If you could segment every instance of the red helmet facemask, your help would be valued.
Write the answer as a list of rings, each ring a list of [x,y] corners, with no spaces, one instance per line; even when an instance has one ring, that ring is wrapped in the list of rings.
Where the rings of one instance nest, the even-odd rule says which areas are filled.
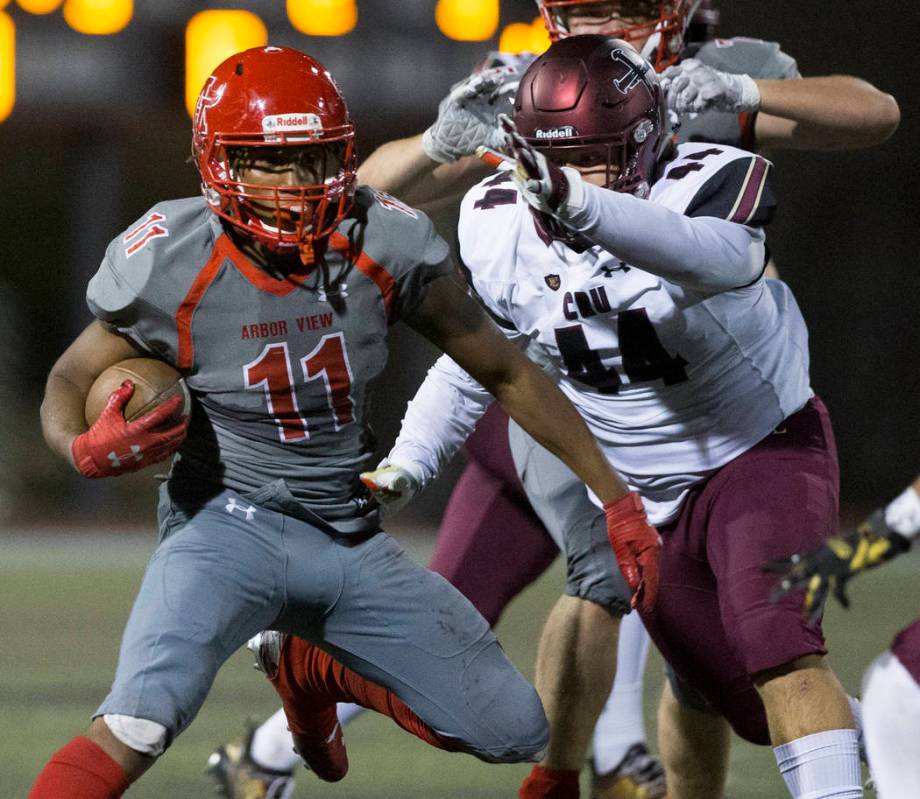
[[[583,166],[604,165],[607,175],[606,186],[612,190],[646,196],[655,178],[658,165],[669,143],[664,96],[653,69],[628,43],[617,39],[583,35],[568,37],[556,42],[528,68],[521,80],[515,100],[514,120],[519,133],[537,150],[554,162]]]
[[[290,48],[264,47],[240,52],[221,63],[208,78],[198,100],[193,123],[192,153],[201,176],[203,194],[216,214],[270,250],[281,253],[299,251],[304,262],[312,261],[314,244],[330,235],[352,207],[356,183],[356,158],[353,127],[344,99],[328,71],[311,57]],[[295,177],[268,185],[240,180],[245,164],[260,165]],[[297,164],[305,160],[314,165],[313,175],[301,183],[304,173]]]
[[[655,0],[536,0],[551,40],[556,41],[572,35],[568,28],[568,20],[573,16],[597,17],[599,26],[603,21],[615,18],[637,20],[610,34],[631,44],[659,71],[677,62],[683,47],[685,32],[700,0],[673,0],[669,2],[659,2]]]

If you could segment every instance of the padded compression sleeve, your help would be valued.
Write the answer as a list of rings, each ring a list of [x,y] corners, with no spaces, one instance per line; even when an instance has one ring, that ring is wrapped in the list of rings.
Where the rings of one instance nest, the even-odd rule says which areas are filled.
[[[494,398],[447,355],[443,355],[433,365],[415,396],[409,403],[396,441],[388,456],[389,463],[406,467],[423,486],[434,480],[467,439]]]
[[[765,236],[762,229],[712,217],[689,217],[643,199],[582,182],[583,200],[564,221],[591,241],[626,262],[674,283],[694,290],[712,293],[738,288],[755,280],[763,271],[765,260]],[[571,170],[565,170],[571,181]]]

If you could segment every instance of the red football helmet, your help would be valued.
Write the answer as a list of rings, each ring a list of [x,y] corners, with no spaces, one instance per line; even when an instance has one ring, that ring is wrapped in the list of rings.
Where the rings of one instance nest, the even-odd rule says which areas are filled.
[[[328,71],[318,61],[294,49],[270,46],[242,51],[222,62],[207,80],[198,99],[193,122],[192,153],[201,176],[203,193],[216,214],[275,252],[300,251],[305,259],[311,256],[314,242],[328,236],[351,209],[356,185],[356,158],[353,127],[343,96]],[[251,161],[265,159],[274,164],[294,164],[308,157],[320,165],[312,182],[298,185],[268,186],[240,181],[237,166],[242,154]],[[255,208],[273,208],[274,226],[260,217]]]
[[[620,18],[629,18],[633,23],[612,33],[617,37],[634,45],[658,72],[677,62],[683,47],[685,32],[701,0],[671,0],[665,3],[654,0],[535,0],[550,36],[553,41],[570,36],[569,19],[573,16],[597,17],[598,22]]]
[[[657,166],[670,142],[663,92],[653,69],[626,41],[593,35],[568,37],[556,42],[532,64],[522,77],[515,100],[514,120],[519,133],[536,149],[555,162],[585,167],[606,164],[606,186],[613,190],[646,196],[655,176]]]

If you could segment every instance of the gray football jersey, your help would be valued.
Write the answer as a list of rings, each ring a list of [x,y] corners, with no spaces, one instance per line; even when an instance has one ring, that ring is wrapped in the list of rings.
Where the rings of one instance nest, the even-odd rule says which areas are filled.
[[[801,77],[795,59],[783,52],[777,43],[742,37],[728,39],[717,39],[686,49],[683,58],[693,57],[718,70],[734,74],[747,74],[756,79],[796,79]],[[738,115],[727,113],[709,112],[692,119],[683,117],[677,138],[681,142],[706,142],[726,144],[751,150],[755,143],[752,129],[745,129],[755,121],[753,115]]]
[[[360,186],[352,213],[330,238],[324,264],[296,274],[267,274],[238,250],[202,197],[162,202],[110,243],[100,268],[88,285],[87,302],[95,316],[182,372],[196,401],[188,437],[172,466],[171,480],[191,478],[247,492],[283,477],[304,509],[346,533],[371,529],[379,523],[377,507],[358,479],[376,445],[366,417],[369,385],[387,363],[387,326],[413,312],[431,280],[452,270],[447,247],[425,215],[384,194]]]

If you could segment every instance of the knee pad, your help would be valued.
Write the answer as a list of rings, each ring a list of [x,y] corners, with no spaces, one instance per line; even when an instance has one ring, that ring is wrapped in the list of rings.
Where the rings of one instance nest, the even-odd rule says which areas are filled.
[[[621,617],[630,611],[631,593],[623,577],[607,537],[605,517],[596,515],[590,519],[583,519],[580,531],[568,531],[565,538],[566,574],[566,595],[590,601],[606,609],[614,616]]]
[[[168,745],[168,732],[166,727],[157,722],[119,714],[104,714],[103,719],[114,737],[131,749],[142,754],[155,757],[162,755]]]

